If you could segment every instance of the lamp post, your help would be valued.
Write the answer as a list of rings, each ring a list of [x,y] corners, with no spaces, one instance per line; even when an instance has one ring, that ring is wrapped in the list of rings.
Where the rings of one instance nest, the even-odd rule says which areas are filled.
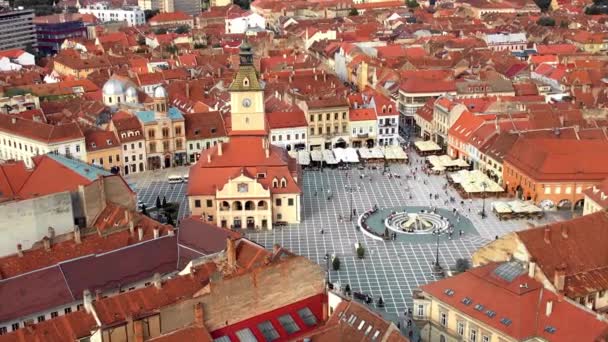
[[[443,275],[443,269],[439,263],[439,238],[441,234],[441,232],[439,229],[435,229],[433,232],[434,235],[436,235],[436,250],[435,261],[433,267],[433,274],[439,276],[439,275]]]
[[[486,182],[481,182],[481,185],[483,189],[482,198],[482,206],[481,217],[484,218],[486,217],[485,204],[486,190],[487,186]]]
[[[330,281],[330,254],[328,253],[326,253],[324,257],[325,261],[326,261],[327,273],[327,282],[329,285]]]
[[[346,188],[346,189],[349,194],[349,221],[352,222],[353,218],[353,196],[354,188],[352,185],[348,185]]]

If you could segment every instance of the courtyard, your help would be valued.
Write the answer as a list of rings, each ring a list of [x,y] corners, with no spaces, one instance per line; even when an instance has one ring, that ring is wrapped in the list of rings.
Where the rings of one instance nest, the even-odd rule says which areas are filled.
[[[338,271],[330,271],[330,282],[338,283],[343,287],[348,283],[353,291],[369,294],[376,301],[381,295],[386,306],[379,310],[391,315],[401,313],[412,304],[411,294],[413,289],[435,280],[432,270],[438,241],[439,262],[446,269],[453,268],[458,258],[469,258],[476,249],[499,236],[514,231],[566,218],[570,212],[550,212],[541,220],[521,220],[499,221],[491,211],[492,198],[487,198],[485,204],[488,215],[483,220],[479,214],[482,208],[483,199],[462,200],[453,188],[444,189],[445,176],[427,176],[418,171],[416,180],[406,178],[416,166],[420,170],[422,159],[410,151],[410,164],[390,165],[390,172],[400,176],[390,178],[382,174],[381,168],[374,170],[366,169],[305,171],[303,177],[302,220],[300,224],[277,228],[271,231],[244,231],[247,237],[270,249],[276,243],[296,253],[307,257],[326,268],[326,254],[338,256],[342,264]],[[437,207],[451,213],[454,208],[473,226],[451,240],[447,234],[431,238],[378,241],[363,234],[357,227],[357,216],[350,221],[351,208],[356,209],[358,215],[376,205],[379,209],[405,207]],[[167,179],[168,174],[183,174],[187,172],[187,168],[174,168],[127,176],[127,181],[138,194],[138,199],[146,204],[148,208],[153,207],[157,196],[166,197],[168,202],[180,202],[179,218],[186,216],[188,209],[185,195],[187,184],[168,184]],[[354,245],[359,241],[365,249],[365,258],[357,258]],[[451,196],[457,197],[455,202],[444,203]],[[328,190],[332,195],[332,200],[327,199]]]

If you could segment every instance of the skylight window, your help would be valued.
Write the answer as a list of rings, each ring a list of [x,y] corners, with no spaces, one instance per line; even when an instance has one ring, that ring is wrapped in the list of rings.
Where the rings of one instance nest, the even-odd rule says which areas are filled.
[[[555,327],[551,326],[546,326],[544,330],[548,333],[552,333],[551,334],[555,333],[557,329]]]
[[[357,329],[359,330],[363,330],[362,329],[365,324],[365,321],[363,320],[362,319]]]
[[[258,323],[258,328],[264,337],[266,342],[270,342],[278,339],[280,336],[270,321],[265,321],[259,324]]]
[[[371,339],[372,341],[377,339],[380,333],[379,329],[378,331],[377,329],[372,336]]]
[[[240,342],[257,342],[257,340],[252,332],[249,328],[245,328],[236,332],[236,334]]]
[[[367,336],[370,332],[372,329],[373,328],[371,324],[369,325],[368,326],[366,330],[365,329],[365,334],[363,335]]]
[[[287,314],[287,315],[280,316],[278,319],[279,322],[283,328],[288,334],[292,334],[299,331],[300,329],[293,319],[291,315]]]
[[[508,326],[513,322],[508,318],[502,318],[500,321],[503,325]]]
[[[491,310],[487,310],[486,313],[487,316],[491,318],[493,318],[496,314],[497,313]]]
[[[483,311],[484,307],[484,306],[480,304],[476,304],[474,307],[475,310],[479,311]]]
[[[305,324],[309,327],[315,326],[317,323],[317,319],[308,307],[298,310],[298,314]]]
[[[454,290],[450,289],[447,289],[443,292],[447,295],[450,296],[450,297],[454,295],[455,291],[454,293]]]
[[[465,297],[462,299],[462,303],[466,305],[470,305],[472,303],[472,299],[469,298],[469,297]]]

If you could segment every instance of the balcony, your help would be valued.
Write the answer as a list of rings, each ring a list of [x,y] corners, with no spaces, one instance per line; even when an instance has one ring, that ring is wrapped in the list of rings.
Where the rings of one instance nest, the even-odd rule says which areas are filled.
[[[358,133],[356,136],[356,137],[361,139],[365,139],[369,137],[369,133]]]

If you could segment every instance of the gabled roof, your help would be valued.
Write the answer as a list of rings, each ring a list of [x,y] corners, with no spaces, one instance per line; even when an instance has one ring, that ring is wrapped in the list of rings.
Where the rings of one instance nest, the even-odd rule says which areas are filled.
[[[11,134],[18,135],[48,144],[58,142],[75,140],[84,138],[82,131],[77,123],[69,123],[56,126],[40,122],[24,119],[20,117],[11,115],[0,114],[0,131]]]
[[[279,112],[272,112],[266,113],[266,118],[270,129],[292,128],[307,127],[308,125],[304,113],[300,109],[295,111]]]
[[[188,141],[193,140],[210,139],[215,138],[226,137],[227,135],[222,117],[220,112],[208,112],[206,113],[194,113],[184,114],[186,133],[186,138]]]
[[[439,301],[448,305],[456,310],[456,314],[461,313],[508,336],[521,341],[537,337],[551,342],[592,341],[599,341],[608,336],[608,323],[596,318],[596,314],[567,301],[543,287],[540,283],[528,276],[526,270],[515,262],[499,264],[493,263],[475,268],[453,277],[422,286],[422,290],[431,295]],[[552,308],[547,316],[547,308],[549,304]]]
[[[44,341],[66,341],[64,340],[77,341],[90,336],[97,326],[94,316],[84,311],[78,311],[59,316],[53,319],[45,321],[23,328],[11,333],[0,336],[0,342]]]
[[[153,17],[147,22],[151,23],[161,23],[177,21],[190,20],[192,20],[192,17],[184,12],[177,11],[175,12],[169,12],[159,13]]]
[[[576,298],[608,289],[608,253],[605,247],[608,243],[608,213],[602,211],[586,215],[570,220],[516,232],[517,236],[534,261],[552,283],[557,270],[563,269],[566,275],[564,289],[564,293],[567,297]]]

